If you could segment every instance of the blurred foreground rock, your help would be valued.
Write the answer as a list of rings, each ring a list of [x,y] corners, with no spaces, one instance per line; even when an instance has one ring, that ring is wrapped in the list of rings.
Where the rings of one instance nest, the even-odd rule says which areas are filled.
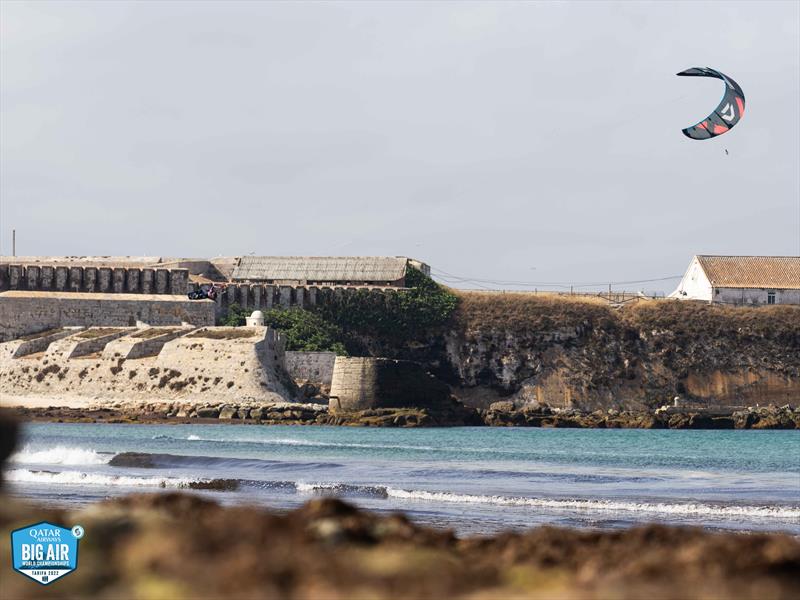
[[[698,529],[650,526],[618,531],[591,532],[542,527],[523,534],[511,533],[488,538],[456,539],[451,533],[414,526],[402,515],[378,516],[333,499],[315,499],[289,514],[279,515],[248,507],[223,508],[210,501],[186,494],[134,495],[73,512],[43,509],[6,501],[0,507],[0,524],[5,538],[10,530],[44,519],[70,526],[78,522],[85,527],[77,571],[46,588],[10,571],[9,544],[0,544],[0,598],[137,598],[159,600],[169,598],[443,598],[728,598],[783,599],[795,598],[800,585],[800,542],[786,535],[711,534]]]

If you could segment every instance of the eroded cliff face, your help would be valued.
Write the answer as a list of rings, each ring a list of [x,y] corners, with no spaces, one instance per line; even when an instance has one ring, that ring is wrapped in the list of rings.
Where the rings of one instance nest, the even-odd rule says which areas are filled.
[[[689,403],[725,407],[765,404],[800,404],[800,307],[780,306],[753,308],[715,306],[690,302],[646,301],[616,309],[601,303],[560,297],[538,297],[527,294],[462,294],[459,308],[449,328],[417,347],[403,349],[398,353],[420,361],[451,384],[457,397],[469,405],[483,407],[503,397],[521,405],[535,403],[590,410],[612,408],[648,409],[672,402],[676,396]]]

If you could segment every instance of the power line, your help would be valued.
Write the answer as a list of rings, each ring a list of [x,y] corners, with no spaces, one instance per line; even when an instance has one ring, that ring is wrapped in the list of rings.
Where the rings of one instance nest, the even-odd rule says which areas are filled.
[[[680,275],[638,280],[617,281],[579,282],[565,282],[527,281],[501,280],[471,277],[466,277],[447,272],[438,268],[432,267],[432,272],[439,278],[448,282],[455,283],[469,283],[488,289],[482,284],[497,285],[511,285],[523,287],[555,287],[567,289],[574,288],[593,287],[609,285],[627,285],[658,282],[679,279],[683,276]]]

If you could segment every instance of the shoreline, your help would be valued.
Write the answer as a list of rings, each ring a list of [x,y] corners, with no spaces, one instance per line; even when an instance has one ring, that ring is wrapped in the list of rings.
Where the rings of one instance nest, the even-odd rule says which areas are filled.
[[[287,403],[253,407],[227,404],[189,407],[175,404],[118,404],[108,407],[87,404],[79,407],[26,402],[18,405],[4,405],[3,409],[21,421],[38,422],[142,424],[218,424],[336,426],[405,428],[414,427],[448,427],[467,426],[617,429],[681,429],[718,430],[723,429],[800,430],[800,408],[782,407],[751,407],[739,410],[668,409],[653,412],[609,411],[582,412],[575,410],[555,410],[543,407],[503,410],[494,409],[478,410],[455,405],[452,410],[435,412],[425,409],[374,409],[342,413],[329,411],[324,405]]]

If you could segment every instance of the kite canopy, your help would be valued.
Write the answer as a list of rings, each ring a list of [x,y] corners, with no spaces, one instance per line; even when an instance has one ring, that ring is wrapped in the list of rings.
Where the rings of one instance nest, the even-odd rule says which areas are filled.
[[[734,81],[719,71],[705,67],[694,67],[678,73],[677,76],[686,76],[709,77],[720,79],[725,83],[725,92],[719,104],[710,115],[697,124],[682,130],[687,137],[697,140],[709,139],[727,132],[737,124],[743,115],[745,106],[745,98],[741,87]]]

